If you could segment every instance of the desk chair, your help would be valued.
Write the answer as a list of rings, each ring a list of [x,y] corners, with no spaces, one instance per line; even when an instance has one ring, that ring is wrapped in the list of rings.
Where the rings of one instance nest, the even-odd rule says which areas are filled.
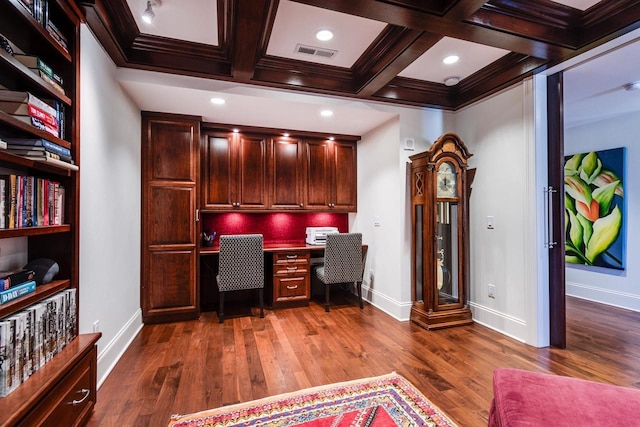
[[[316,268],[316,275],[320,281],[325,284],[325,311],[330,312],[330,288],[332,284],[351,283],[356,284],[360,308],[363,309],[362,290],[363,266],[362,259],[363,255],[362,246],[362,233],[339,233],[339,234],[328,234],[325,248],[324,265]]]
[[[218,317],[221,324],[224,320],[224,296],[226,292],[251,289],[258,289],[260,309],[260,318],[264,317],[263,299],[264,279],[264,267],[263,236],[259,234],[251,234],[247,235],[220,235],[219,264],[219,273],[216,278],[219,293],[219,304]]]

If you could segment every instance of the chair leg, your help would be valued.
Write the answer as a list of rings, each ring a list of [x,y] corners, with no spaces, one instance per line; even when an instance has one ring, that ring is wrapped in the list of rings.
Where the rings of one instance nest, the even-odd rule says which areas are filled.
[[[264,318],[264,306],[263,297],[264,295],[263,288],[259,288],[258,291],[259,291],[259,295],[260,313],[260,318]]]
[[[325,284],[325,312],[329,312],[330,310],[330,286],[329,284]]]
[[[356,282],[357,291],[359,300],[359,305],[360,309],[363,309],[362,289],[362,282],[358,281],[360,282]]]
[[[223,323],[224,321],[224,292],[220,292],[219,295],[219,306],[218,313],[219,323]]]

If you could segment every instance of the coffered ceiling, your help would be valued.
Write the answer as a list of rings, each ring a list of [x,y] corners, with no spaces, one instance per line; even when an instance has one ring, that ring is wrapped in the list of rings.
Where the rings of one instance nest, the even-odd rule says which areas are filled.
[[[614,38],[640,27],[640,1],[622,0],[490,0],[276,0],[151,0],[156,19],[149,26],[139,18],[147,6],[147,0],[79,0],[89,26],[118,66],[285,89],[426,107],[455,110],[519,81],[535,72],[557,64]],[[329,29],[335,34],[332,40],[323,43],[314,36],[319,29]],[[459,61],[451,66],[441,63],[446,55],[458,55]],[[444,81],[452,76],[460,81],[448,86]]]

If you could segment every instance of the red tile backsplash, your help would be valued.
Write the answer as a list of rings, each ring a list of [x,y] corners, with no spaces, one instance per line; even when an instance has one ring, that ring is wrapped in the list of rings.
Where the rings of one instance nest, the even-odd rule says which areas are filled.
[[[221,234],[250,234],[254,233],[263,234],[264,243],[303,243],[306,236],[306,226],[331,226],[338,227],[339,232],[348,232],[348,213],[261,213],[228,212],[224,213],[202,213],[203,230],[217,233],[214,244],[218,244],[218,239]]]

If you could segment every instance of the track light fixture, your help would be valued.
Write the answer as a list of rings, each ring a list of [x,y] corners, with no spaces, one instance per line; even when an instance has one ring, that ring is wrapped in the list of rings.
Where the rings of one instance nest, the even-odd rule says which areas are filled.
[[[149,24],[154,20],[155,14],[153,11],[152,4],[150,0],[147,1],[147,6],[145,10],[142,15],[142,20],[148,24]]]

